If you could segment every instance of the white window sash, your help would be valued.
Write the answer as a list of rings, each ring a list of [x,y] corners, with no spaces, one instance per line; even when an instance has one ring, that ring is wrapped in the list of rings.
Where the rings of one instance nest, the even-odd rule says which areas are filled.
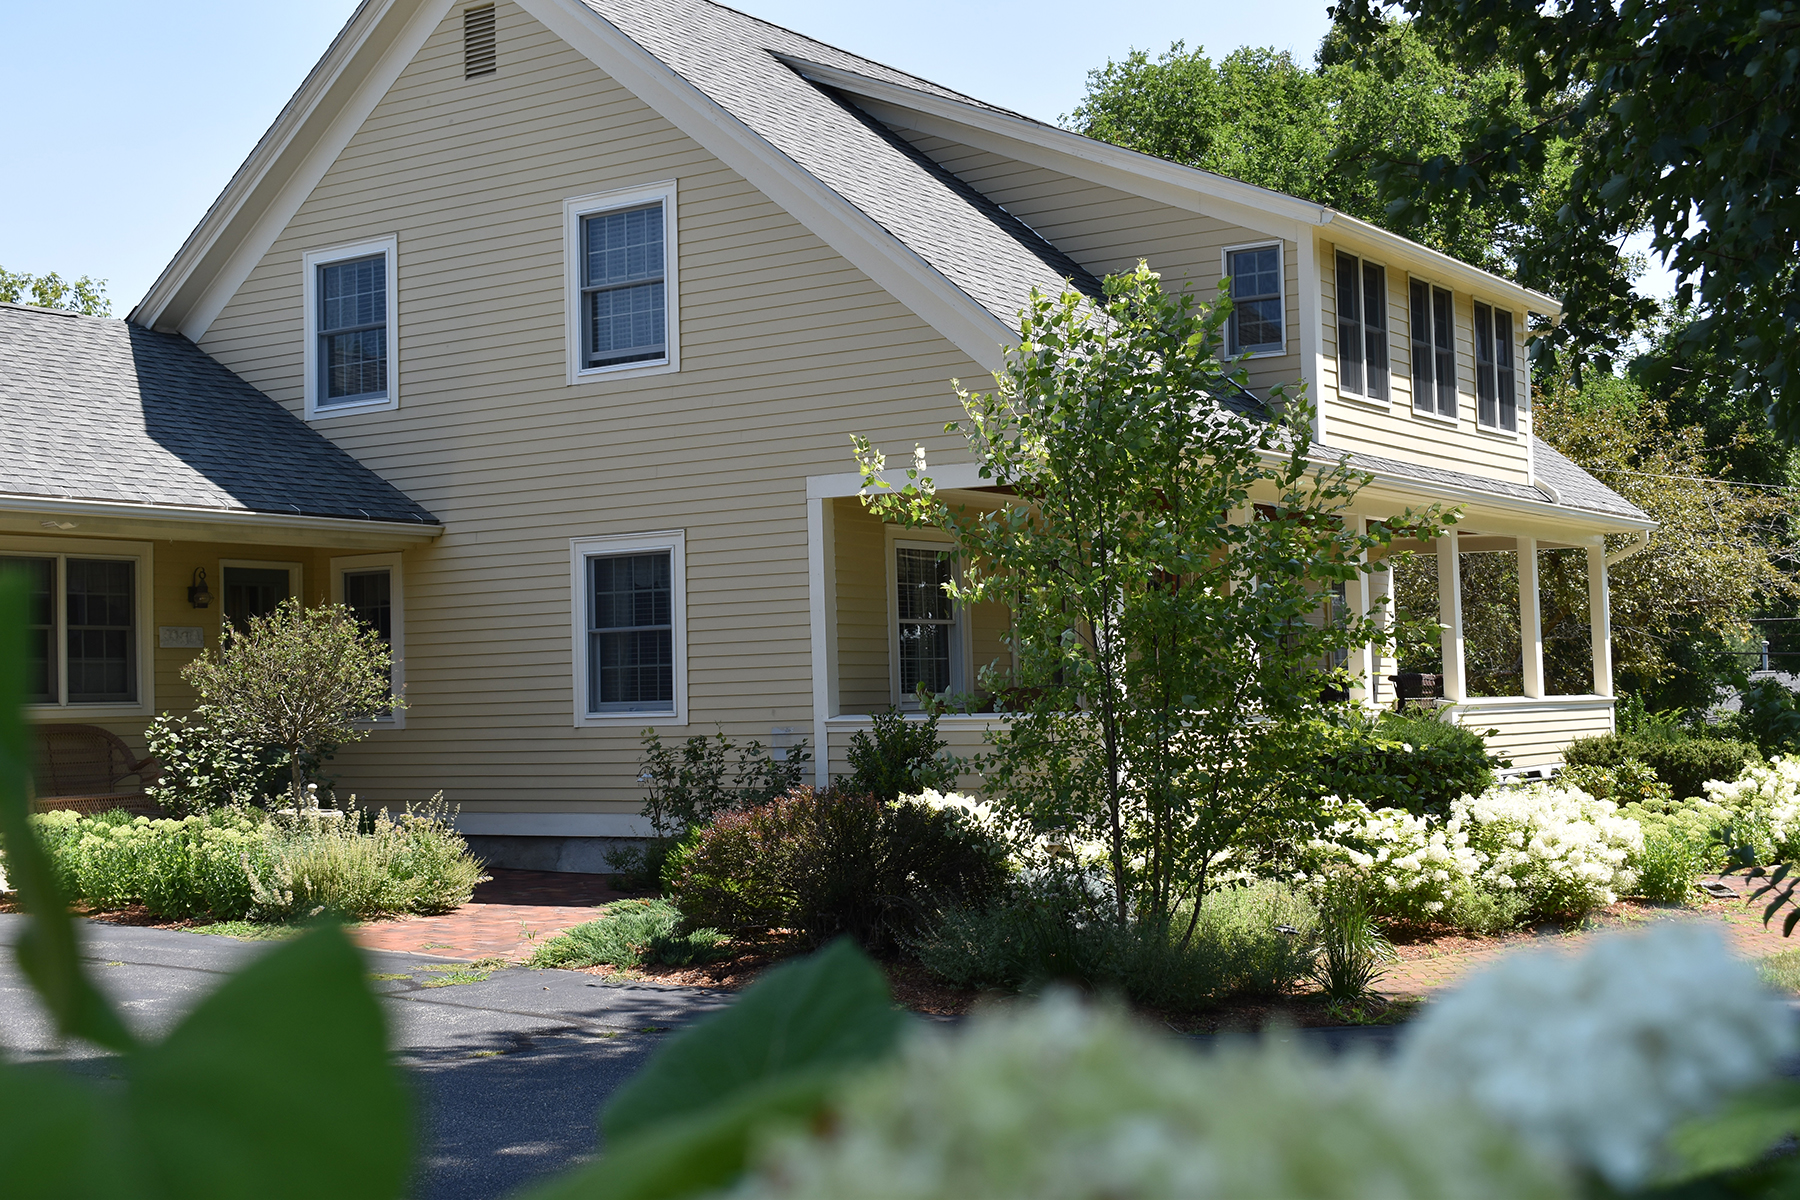
[[[390,631],[389,648],[392,665],[391,675],[393,694],[405,698],[405,601],[402,556],[397,552],[332,558],[329,563],[332,603],[345,604],[345,575],[385,569],[389,577]],[[406,708],[396,708],[357,724],[375,728],[404,729],[406,724]]]
[[[571,641],[574,724],[576,728],[613,726],[673,728],[688,724],[687,617],[687,590],[684,530],[638,534],[604,535],[571,539]],[[671,600],[672,706],[666,710],[590,710],[588,598],[590,561],[598,558],[626,556],[662,552],[670,555]]]
[[[397,234],[302,253],[304,318],[303,387],[305,416],[309,421],[398,408],[399,396],[398,348],[399,344]],[[378,254],[385,256],[385,317],[386,393],[346,402],[331,403],[326,400],[322,383],[319,268],[341,262],[371,257]]]
[[[667,180],[639,186],[596,193],[566,199],[563,203],[565,250],[565,330],[568,384],[626,379],[680,370],[679,323],[679,210],[676,180]],[[585,365],[585,307],[584,264],[585,256],[584,219],[619,210],[643,207],[660,202],[663,212],[664,267],[664,357],[654,360],[608,364],[591,367]]]
[[[65,721],[151,715],[155,710],[154,684],[156,643],[153,546],[149,543],[80,539],[23,537],[0,537],[0,556],[56,559],[56,580],[52,598],[52,652],[56,661],[55,698],[49,702],[31,702],[25,705],[27,714],[54,715]],[[133,562],[133,662],[136,698],[129,701],[69,701],[67,601],[67,559],[127,561]]]

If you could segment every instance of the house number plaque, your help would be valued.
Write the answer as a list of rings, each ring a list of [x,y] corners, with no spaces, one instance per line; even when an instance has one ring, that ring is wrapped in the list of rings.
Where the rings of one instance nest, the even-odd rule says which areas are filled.
[[[159,626],[159,648],[180,648],[203,649],[205,645],[203,627]]]

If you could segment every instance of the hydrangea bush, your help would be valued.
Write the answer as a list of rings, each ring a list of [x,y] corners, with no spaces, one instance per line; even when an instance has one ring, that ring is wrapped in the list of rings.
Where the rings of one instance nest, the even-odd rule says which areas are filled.
[[[1476,797],[1465,797],[1452,804],[1452,817],[1468,828],[1470,845],[1483,856],[1482,880],[1500,891],[1518,891],[1536,913],[1578,915],[1615,902],[1621,894],[1631,894],[1638,883],[1630,862],[1643,848],[1642,829],[1634,819],[1620,815],[1614,802],[1595,799],[1575,789],[1544,783],[1493,788]]]
[[[1708,799],[1719,807],[1721,820],[1729,826],[1727,837],[1733,847],[1744,846],[1763,863],[1800,857],[1800,756],[1784,755],[1766,762],[1748,766],[1736,780],[1728,782],[1714,781],[1704,784]]]
[[[1446,821],[1389,807],[1372,812],[1358,802],[1333,799],[1336,808],[1344,814],[1329,827],[1324,837],[1312,841],[1308,860],[1313,869],[1303,881],[1317,883],[1335,868],[1356,880],[1363,899],[1377,916],[1390,920],[1420,923],[1441,920],[1449,903],[1480,873],[1484,857],[1474,849],[1459,817]]]

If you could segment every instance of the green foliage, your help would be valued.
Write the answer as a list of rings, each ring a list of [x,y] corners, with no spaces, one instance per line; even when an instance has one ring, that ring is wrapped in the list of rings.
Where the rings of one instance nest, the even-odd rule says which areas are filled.
[[[222,809],[177,820],[152,820],[119,812],[88,817],[61,810],[30,818],[64,894],[103,909],[142,903],[152,915],[175,919],[208,916],[223,920],[248,918],[277,923],[327,912],[355,920],[396,913],[446,913],[467,902],[483,874],[435,801],[418,814],[378,815],[363,821],[357,813],[319,812],[275,818],[245,808]]]
[[[1484,736],[1476,730],[1435,719],[1435,715],[1385,713],[1376,718],[1352,711],[1316,725],[1311,750],[1296,769],[1290,786],[1315,795],[1332,795],[1358,800],[1371,809],[1402,808],[1416,815],[1428,813],[1447,817],[1451,802],[1465,795],[1479,795],[1495,782],[1495,769],[1510,765],[1488,751]]]
[[[382,1014],[366,985],[360,955],[339,930],[321,929],[279,946],[227,980],[160,1042],[139,1043],[84,972],[54,866],[27,822],[28,743],[21,713],[24,603],[20,587],[0,578],[0,825],[10,877],[30,918],[15,948],[26,976],[60,1032],[117,1052],[114,1083],[98,1086],[47,1064],[28,1069],[0,1062],[0,1172],[8,1196],[28,1200],[70,1197],[205,1200],[254,1194],[279,1200],[329,1195],[354,1200],[384,1200],[402,1195],[409,1174],[412,1131],[408,1097],[388,1054]]]
[[[654,1200],[714,1193],[740,1175],[762,1132],[772,1124],[816,1121],[827,1111],[827,1101],[846,1074],[893,1052],[907,1019],[892,1007],[883,975],[847,942],[839,942],[808,958],[773,969],[728,1009],[669,1039],[641,1072],[615,1092],[600,1120],[607,1151],[602,1160],[530,1194],[531,1200]]]
[[[1623,814],[1637,818],[1643,828],[1643,849],[1635,859],[1634,867],[1638,877],[1638,893],[1650,901],[1673,904],[1691,904],[1696,896],[1695,886],[1699,878],[1716,860],[1711,829],[1694,829],[1691,823],[1675,819],[1657,819],[1648,812],[1627,808]]]
[[[941,790],[955,785],[955,766],[941,758],[946,745],[938,734],[938,715],[930,712],[921,719],[910,721],[898,709],[874,716],[872,733],[854,732],[846,755],[853,774],[841,784],[845,791],[890,800],[928,790]]]
[[[1773,756],[1800,751],[1800,699],[1781,682],[1771,677],[1752,682],[1742,693],[1742,701],[1736,724],[1739,731],[1754,741],[1764,756]]]
[[[967,419],[957,425],[983,478],[1010,491],[1017,501],[994,511],[971,511],[939,498],[920,451],[899,488],[884,480],[885,457],[865,440],[856,439],[868,506],[887,520],[948,531],[961,558],[961,578],[946,588],[959,603],[999,602],[1011,609],[1018,705],[980,763],[990,797],[1039,829],[1106,845],[1119,920],[1166,921],[1176,906],[1210,891],[1221,856],[1254,832],[1308,816],[1317,799],[1285,797],[1270,785],[1302,749],[1306,720],[1324,711],[1328,657],[1368,639],[1367,627],[1323,598],[1367,568],[1363,555],[1392,541],[1392,530],[1338,520],[1367,477],[1308,460],[1310,408],[1305,399],[1275,394],[1267,420],[1245,415],[1222,340],[1229,299],[1211,305],[1167,293],[1142,263],[1136,272],[1107,279],[1104,301],[1034,295],[992,393],[959,392]],[[1404,515],[1394,525],[1433,535],[1436,512]],[[1279,496],[1280,507],[1253,508],[1251,494]]]
[[[74,311],[93,316],[111,316],[111,303],[105,294],[106,280],[92,280],[84,275],[73,281],[65,281],[54,271],[38,277],[22,272],[10,272],[0,267],[0,301]]]
[[[666,880],[671,899],[692,922],[729,929],[791,928],[815,945],[844,934],[876,953],[886,953],[923,930],[939,906],[983,902],[998,891],[1005,878],[1004,847],[952,814],[915,802],[883,802],[871,796],[798,788],[766,804],[724,813],[698,830],[671,855]]]
[[[149,723],[145,735],[148,750],[158,761],[160,780],[145,790],[170,815],[178,818],[226,807],[261,803],[281,792],[288,767],[278,750],[243,741],[218,726],[203,710],[181,719],[164,712]]]
[[[922,965],[956,986],[1028,991],[1055,981],[1122,994],[1141,1004],[1170,1011],[1194,1011],[1234,998],[1258,998],[1278,995],[1306,976],[1311,960],[1308,937],[1315,918],[1311,905],[1286,886],[1268,882],[1215,890],[1205,897],[1192,937],[1185,937],[1185,921],[1159,927],[1142,922],[1120,926],[1108,904],[1074,879],[1049,877],[1019,888],[1001,902],[984,908],[963,907],[946,911],[930,933],[912,944]]]
[[[1610,800],[1622,806],[1638,805],[1651,811],[1662,811],[1672,807],[1674,799],[1672,787],[1658,779],[1653,769],[1636,758],[1626,757],[1616,765],[1579,764],[1565,766],[1558,777],[1560,783],[1580,790],[1598,799]]]
[[[803,738],[780,757],[753,738],[739,747],[722,731],[687,738],[678,748],[664,744],[656,730],[646,728],[642,735],[643,755],[638,779],[647,788],[642,814],[649,819],[654,833],[642,846],[629,846],[608,852],[607,858],[626,890],[652,890],[660,886],[668,871],[667,860],[679,840],[689,831],[705,824],[721,812],[765,803],[800,785],[812,757]]]
[[[1705,797],[1705,782],[1736,780],[1747,764],[1761,758],[1754,746],[1743,742],[1708,738],[1642,738],[1611,734],[1576,739],[1562,752],[1565,766],[1618,768],[1631,758],[1650,768],[1658,779],[1668,784],[1676,800]]]
[[[601,906],[598,918],[565,931],[535,949],[529,964],[537,968],[570,968],[608,966],[624,969],[650,964],[682,966],[712,961],[729,940],[715,929],[705,928],[682,932],[683,914],[673,905],[661,900],[624,900]]]
[[[1500,64],[1515,73],[1513,103],[1482,108],[1459,130],[1454,150],[1400,145],[1370,152],[1381,196],[1399,216],[1464,196],[1521,216],[1530,205],[1518,180],[1573,149],[1561,205],[1520,259],[1520,279],[1560,295],[1575,335],[1606,351],[1642,308],[1616,291],[1616,241],[1642,229],[1680,277],[1676,301],[1696,310],[1679,341],[1690,370],[1708,357],[1731,372],[1734,387],[1758,393],[1793,441],[1796,428],[1795,372],[1800,369],[1800,127],[1791,116],[1800,106],[1800,4],[1792,0],[1736,0],[1700,5],[1679,1],[1528,4],[1513,0],[1349,0],[1334,11],[1340,26],[1379,64],[1392,17],[1402,13],[1449,60],[1466,66]]]
[[[245,744],[281,747],[290,771],[289,804],[303,808],[307,757],[368,737],[369,730],[361,720],[375,712],[405,708],[404,699],[392,693],[392,661],[387,647],[375,631],[359,622],[349,608],[338,604],[307,609],[290,596],[270,615],[249,617],[246,630],[226,625],[218,651],[208,650],[182,668],[182,675],[194,688],[209,720],[222,735]]]
[[[1317,947],[1313,973],[1327,999],[1338,1002],[1365,1000],[1385,973],[1385,964],[1395,958],[1394,949],[1383,935],[1368,906],[1354,889],[1328,889],[1320,904],[1317,928]]]

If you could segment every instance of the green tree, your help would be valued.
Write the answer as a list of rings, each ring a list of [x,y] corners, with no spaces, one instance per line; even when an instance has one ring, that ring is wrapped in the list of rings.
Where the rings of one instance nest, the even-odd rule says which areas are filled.
[[[183,668],[183,676],[195,689],[208,718],[229,734],[255,744],[280,747],[289,762],[292,799],[297,808],[304,804],[304,763],[328,750],[369,736],[364,719],[375,713],[405,707],[403,698],[391,693],[391,655],[377,633],[359,622],[348,608],[338,605],[306,608],[290,596],[270,615],[250,617],[245,630],[226,625],[218,652],[208,651]]]
[[[76,311],[90,316],[111,316],[111,303],[105,294],[106,281],[92,279],[84,275],[73,281],[64,281],[55,271],[38,277],[24,272],[9,272],[0,266],[0,301]]]
[[[987,394],[958,388],[967,419],[958,423],[983,476],[1018,499],[998,511],[968,511],[937,493],[919,451],[902,487],[883,483],[883,455],[859,437],[856,455],[869,487],[866,503],[886,519],[948,531],[962,559],[962,578],[948,588],[959,603],[1004,602],[1011,608],[1016,677],[985,681],[1008,697],[1010,718],[981,763],[990,795],[1037,826],[1104,847],[1120,918],[1165,922],[1217,884],[1217,868],[1232,852],[1312,817],[1316,798],[1285,801],[1270,784],[1297,753],[1305,721],[1327,710],[1333,657],[1367,637],[1356,618],[1329,602],[1332,587],[1356,579],[1365,553],[1392,540],[1385,527],[1366,534],[1341,518],[1366,476],[1308,459],[1310,407],[1304,396],[1273,395],[1267,420],[1239,414],[1219,399],[1237,395],[1221,341],[1228,300],[1208,305],[1166,292],[1142,263],[1135,273],[1108,278],[1103,306],[1074,294],[1035,296],[1021,318],[1022,338]],[[1434,532],[1435,514],[1409,514],[1398,523]]]
[[[1424,145],[1371,153],[1372,171],[1397,214],[1464,196],[1514,212],[1527,207],[1517,181],[1545,168],[1561,148],[1574,148],[1563,201],[1522,264],[1522,280],[1555,280],[1572,330],[1562,336],[1578,348],[1602,326],[1612,301],[1606,283],[1615,241],[1643,229],[1680,277],[1676,299],[1695,308],[1674,343],[1687,357],[1711,356],[1772,409],[1777,425],[1790,440],[1800,439],[1800,402],[1793,387],[1800,364],[1800,122],[1800,0],[1424,0],[1343,0],[1333,15],[1372,65],[1396,14],[1409,14],[1416,29],[1455,64],[1502,64],[1514,74],[1506,103],[1489,105],[1458,131],[1460,144],[1449,151]]]

